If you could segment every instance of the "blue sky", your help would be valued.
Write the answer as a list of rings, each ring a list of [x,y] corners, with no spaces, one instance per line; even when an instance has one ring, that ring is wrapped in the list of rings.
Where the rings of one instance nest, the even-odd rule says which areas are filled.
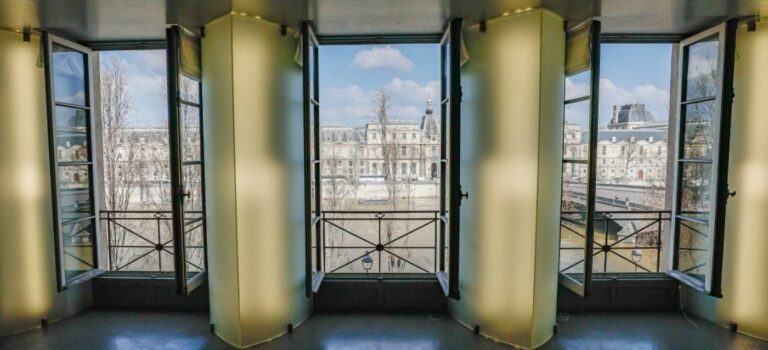
[[[392,96],[392,113],[395,118],[419,120],[423,114],[426,99],[439,100],[439,45],[435,44],[322,46],[320,52],[321,124],[329,124],[362,126],[373,118],[372,98],[375,91],[383,87],[390,91]],[[614,104],[645,103],[659,121],[668,119],[669,101],[669,84],[671,64],[671,44],[604,44],[602,48],[600,106],[600,123],[603,127],[611,117],[611,109]],[[133,125],[167,123],[165,51],[161,50],[142,51],[104,51],[100,53],[100,60],[119,59],[124,63],[128,77],[128,89],[132,102],[128,117]],[[566,119],[586,126],[587,102],[575,106],[571,106],[566,113]],[[570,78],[567,84],[576,94],[588,91],[587,74]]]
[[[321,123],[327,125],[349,125],[362,126],[373,118],[373,94],[382,87],[390,91],[392,98],[392,106],[391,111],[394,118],[401,119],[419,120],[423,114],[427,97],[439,101],[439,44],[402,44],[393,45],[320,46],[320,85]]]

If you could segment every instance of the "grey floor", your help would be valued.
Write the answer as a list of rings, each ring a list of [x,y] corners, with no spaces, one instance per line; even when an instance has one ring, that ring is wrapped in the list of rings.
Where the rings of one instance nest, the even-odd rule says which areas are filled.
[[[44,330],[36,329],[0,339],[0,349],[229,349],[230,347],[209,332],[207,316],[202,314],[112,311],[90,311],[51,325]],[[312,317],[292,333],[259,346],[255,349],[424,349],[507,349],[511,348],[473,334],[447,316],[409,315],[341,315],[319,314]],[[699,319],[688,320],[680,313],[613,313],[609,314],[578,314],[558,316],[558,334],[541,349],[727,349],[751,350],[756,349],[768,349],[768,343],[742,335],[737,335]]]

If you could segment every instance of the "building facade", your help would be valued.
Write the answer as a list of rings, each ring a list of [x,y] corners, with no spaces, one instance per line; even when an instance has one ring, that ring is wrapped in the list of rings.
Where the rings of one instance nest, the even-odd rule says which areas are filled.
[[[427,182],[439,180],[440,142],[440,133],[439,122],[432,110],[432,101],[428,100],[425,112],[420,122],[394,119],[372,121],[361,127],[320,125],[321,175],[322,179],[339,178],[349,181],[370,182],[379,182],[388,179],[410,182]]]
[[[598,130],[597,157],[597,183],[603,185],[625,185],[647,187],[665,187],[668,145],[667,130],[667,122],[657,122],[652,113],[642,104],[629,104],[613,107],[613,117],[606,127]],[[577,124],[567,122],[564,128],[564,155],[566,159],[576,159],[587,160],[589,149],[589,132]],[[564,170],[567,182],[586,183],[587,173],[587,164],[570,164]]]

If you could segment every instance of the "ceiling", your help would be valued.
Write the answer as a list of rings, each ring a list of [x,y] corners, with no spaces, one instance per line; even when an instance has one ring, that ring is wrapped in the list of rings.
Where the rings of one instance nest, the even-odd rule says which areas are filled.
[[[694,32],[728,17],[754,15],[768,0],[386,0],[110,0],[0,0],[0,28],[15,30],[26,26],[48,30],[83,42],[163,39],[165,27],[169,24],[181,24],[191,28],[200,28],[213,19],[233,11],[296,27],[304,20],[313,20],[318,35],[397,34],[433,34],[441,32],[447,18],[462,17],[470,24],[530,7],[547,8],[563,16],[571,25],[592,17],[600,17],[604,33],[649,34],[685,34]]]

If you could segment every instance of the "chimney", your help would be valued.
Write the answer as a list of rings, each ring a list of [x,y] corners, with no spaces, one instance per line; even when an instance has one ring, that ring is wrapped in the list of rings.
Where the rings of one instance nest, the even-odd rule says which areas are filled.
[[[613,111],[612,124],[617,124],[618,122],[618,112],[619,110],[617,105],[613,105]]]

